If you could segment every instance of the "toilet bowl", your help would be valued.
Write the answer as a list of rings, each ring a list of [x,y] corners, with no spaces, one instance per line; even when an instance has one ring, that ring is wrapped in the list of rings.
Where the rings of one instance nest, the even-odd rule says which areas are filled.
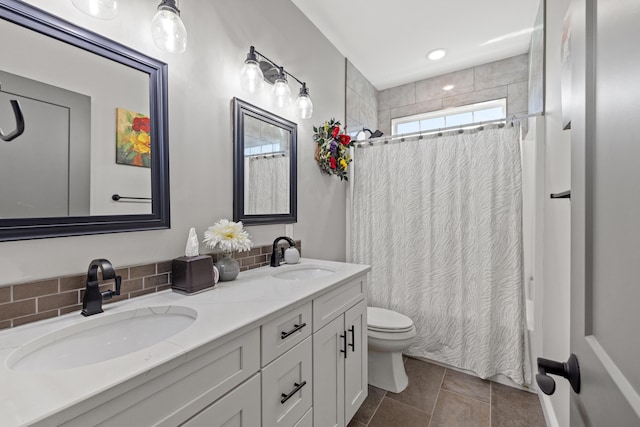
[[[368,368],[369,384],[382,389],[396,393],[400,392],[408,386],[408,379],[404,367],[402,351],[409,347],[416,334],[416,330],[411,319],[404,315],[393,311],[380,308],[367,307],[368,337]]]

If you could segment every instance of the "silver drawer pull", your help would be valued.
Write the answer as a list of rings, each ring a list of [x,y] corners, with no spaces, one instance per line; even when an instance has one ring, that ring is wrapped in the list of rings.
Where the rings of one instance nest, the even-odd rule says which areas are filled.
[[[305,327],[308,324],[304,323],[301,323],[303,324],[295,325],[294,324],[294,328],[291,330],[287,332],[281,332],[281,339],[285,339],[286,338]]]
[[[305,386],[307,382],[303,380],[300,384],[296,383],[294,383],[294,389],[288,394],[281,393],[282,398],[281,400],[281,404],[283,404],[299,391]]]

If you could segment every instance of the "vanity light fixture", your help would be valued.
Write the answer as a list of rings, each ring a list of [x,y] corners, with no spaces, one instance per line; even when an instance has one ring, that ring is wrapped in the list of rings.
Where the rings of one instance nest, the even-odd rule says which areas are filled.
[[[114,19],[117,13],[118,6],[117,4],[117,0],[72,0],[73,5],[82,12],[95,18],[107,20]]]
[[[260,91],[263,87],[265,81],[273,86],[273,94],[276,105],[280,108],[285,108],[291,104],[291,90],[288,83],[288,76],[297,81],[301,86],[295,105],[298,114],[301,119],[308,119],[312,117],[313,109],[313,104],[309,95],[309,90],[306,84],[292,74],[284,70],[284,68],[278,65],[251,46],[248,54],[241,70],[241,87],[250,93],[255,93]]]
[[[169,53],[181,53],[186,50],[187,42],[187,31],[180,17],[180,11],[177,5],[177,0],[162,0],[157,8],[157,11],[152,20],[152,37],[157,47]]]
[[[427,56],[430,60],[436,61],[441,59],[447,54],[447,50],[442,48],[438,48],[438,49],[433,50],[428,53]]]

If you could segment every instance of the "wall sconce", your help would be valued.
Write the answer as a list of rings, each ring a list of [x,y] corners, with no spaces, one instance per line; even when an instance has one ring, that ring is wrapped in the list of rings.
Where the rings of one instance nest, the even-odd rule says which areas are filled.
[[[186,50],[187,42],[187,31],[180,17],[180,11],[177,6],[176,0],[161,0],[156,13],[153,18],[152,23],[152,35],[155,45],[159,48],[170,53],[181,53]]]
[[[266,57],[251,46],[241,71],[241,87],[250,93],[255,93],[261,91],[265,81],[273,85],[273,93],[276,105],[281,108],[288,107],[291,103],[291,90],[288,84],[287,77],[291,77],[301,85],[300,91],[295,103],[296,108],[301,119],[308,119],[312,117],[313,107],[306,84],[280,66]]]
[[[82,12],[95,18],[107,20],[114,19],[117,13],[117,0],[72,0],[73,5]]]

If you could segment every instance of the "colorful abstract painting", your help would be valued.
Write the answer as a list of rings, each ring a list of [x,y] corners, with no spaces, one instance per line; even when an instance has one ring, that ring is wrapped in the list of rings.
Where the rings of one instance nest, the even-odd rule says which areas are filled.
[[[122,108],[116,108],[116,163],[120,164],[144,167],[150,167],[151,151],[150,122],[150,118],[142,114],[133,112]]]

